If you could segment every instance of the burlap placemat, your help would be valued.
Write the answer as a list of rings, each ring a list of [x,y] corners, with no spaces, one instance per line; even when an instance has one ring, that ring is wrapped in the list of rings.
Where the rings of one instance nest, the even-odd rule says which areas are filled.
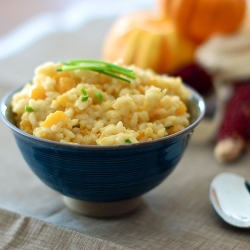
[[[10,250],[19,249],[34,249],[38,250],[41,249],[45,250],[46,249],[50,250],[52,249],[56,250],[69,249],[79,249],[83,250],[84,249],[89,250],[100,249],[129,250],[129,248],[110,242],[81,234],[68,229],[49,224],[39,220],[19,214],[1,209],[0,210],[0,249],[6,249]]]

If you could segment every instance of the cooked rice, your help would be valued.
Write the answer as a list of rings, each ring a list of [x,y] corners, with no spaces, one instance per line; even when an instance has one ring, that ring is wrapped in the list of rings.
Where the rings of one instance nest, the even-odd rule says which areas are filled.
[[[189,96],[189,92],[183,84],[180,78],[176,78],[165,75],[160,76],[149,70],[143,70],[134,66],[128,67],[134,70],[138,78],[129,83],[101,74],[90,71],[85,71],[79,70],[64,72],[57,72],[55,70],[63,65],[48,62],[36,69],[34,78],[32,83],[27,83],[23,89],[14,95],[12,102],[13,111],[16,115],[18,127],[24,131],[35,136],[45,139],[67,143],[72,143],[90,145],[111,145],[142,142],[153,140],[164,137],[182,130],[189,125],[189,116],[185,103]],[[86,90],[89,96],[86,101],[82,101],[82,87]],[[99,100],[96,96],[97,91],[101,93],[103,100]],[[26,106],[32,108],[32,111],[26,111]]]

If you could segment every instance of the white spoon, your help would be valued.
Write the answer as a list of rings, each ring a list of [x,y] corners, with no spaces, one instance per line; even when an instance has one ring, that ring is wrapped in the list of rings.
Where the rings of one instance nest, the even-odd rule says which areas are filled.
[[[215,210],[224,221],[234,226],[244,228],[250,228],[250,184],[242,177],[238,175],[231,173],[221,173],[215,177],[212,181],[210,185],[209,196],[211,202]]]

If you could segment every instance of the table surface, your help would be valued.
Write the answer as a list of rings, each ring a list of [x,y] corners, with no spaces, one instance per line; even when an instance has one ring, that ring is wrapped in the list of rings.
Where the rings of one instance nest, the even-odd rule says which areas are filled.
[[[16,145],[10,129],[0,120],[0,144],[1,148],[0,181],[0,249],[7,249],[155,249],[249,249],[250,241],[250,230],[231,227],[219,218],[209,202],[208,193],[210,183],[215,176],[222,172],[233,172],[244,176],[250,180],[249,162],[250,158],[248,151],[236,162],[229,165],[218,164],[213,157],[213,121],[205,118],[196,129],[182,160],[172,174],[160,185],[150,192],[143,196],[143,202],[134,212],[121,217],[109,219],[98,219],[82,216],[67,209],[64,204],[60,195],[46,186],[33,174],[24,161]],[[102,42],[108,30],[116,18],[124,13],[141,8],[153,8],[153,1],[148,0],[119,2],[114,0],[99,0],[65,1],[49,0],[39,1],[23,0],[21,5],[17,0],[4,1],[0,0],[0,98],[2,99],[6,92],[22,84],[33,75],[34,68],[44,62],[79,57],[101,58]],[[60,26],[64,18],[72,20],[71,26]],[[40,32],[35,32],[38,26]]]

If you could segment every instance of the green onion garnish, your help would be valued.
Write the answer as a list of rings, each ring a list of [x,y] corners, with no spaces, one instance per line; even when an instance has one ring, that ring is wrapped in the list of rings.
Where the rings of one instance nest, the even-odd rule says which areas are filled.
[[[27,105],[26,107],[25,105],[25,111],[29,113],[34,112],[34,109],[31,107]]]
[[[99,102],[103,101],[103,96],[101,92],[96,92],[95,95],[98,101]]]
[[[125,141],[127,144],[131,144],[132,142],[131,143],[130,139],[126,139]]]
[[[167,127],[164,128],[167,130],[175,126],[171,125]]]
[[[83,87],[81,90],[82,95],[81,100],[82,101],[87,101],[89,96],[87,92]]]
[[[85,60],[70,60],[67,62],[62,62],[63,65],[62,68],[57,69],[57,72],[63,71],[78,70],[89,70],[93,71],[113,77],[127,82],[132,82],[128,78],[132,79],[136,79],[136,76],[133,70],[123,67],[110,63],[104,61],[87,59]]]

